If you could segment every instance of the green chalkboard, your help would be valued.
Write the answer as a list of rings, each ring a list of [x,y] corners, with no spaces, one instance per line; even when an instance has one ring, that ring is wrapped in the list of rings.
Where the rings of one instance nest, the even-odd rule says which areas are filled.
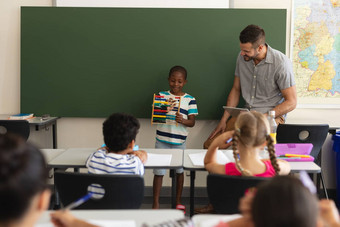
[[[219,119],[233,82],[236,58],[240,50],[238,37],[241,30],[249,24],[257,24],[263,27],[266,32],[267,42],[276,49],[285,52],[286,22],[286,9],[203,9],[93,8],[21,7],[21,112],[32,112],[38,115],[49,113],[53,116],[68,117],[105,117],[114,112],[128,112],[140,118],[150,118],[153,93],[163,90],[168,90],[168,70],[175,65],[185,66],[188,72],[188,82],[183,90],[196,98],[199,112],[198,119]]]

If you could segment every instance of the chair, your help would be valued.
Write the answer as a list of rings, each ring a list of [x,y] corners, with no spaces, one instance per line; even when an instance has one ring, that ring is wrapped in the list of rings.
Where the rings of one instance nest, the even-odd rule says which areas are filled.
[[[56,171],[54,176],[56,189],[62,204],[66,206],[88,193],[88,187],[92,184],[99,184],[104,188],[105,192],[104,197],[100,199],[91,199],[74,209],[139,209],[142,203],[144,195],[144,178],[139,175],[128,175],[106,174],[93,174]]]
[[[214,208],[215,212],[219,214],[230,214],[239,213],[239,208],[238,210],[239,202],[240,198],[244,196],[246,190],[249,188],[255,187],[261,182],[269,179],[267,178],[255,177],[237,176],[233,176],[217,174],[209,174],[207,177],[207,187],[208,195],[210,202]]]
[[[329,125],[325,124],[308,125],[296,124],[279,124],[277,131],[277,136],[276,138],[278,143],[309,143],[313,144],[313,148],[310,155],[314,157],[314,162],[321,167],[321,155],[322,147],[327,136],[328,135]],[[320,185],[320,180],[324,189],[325,197],[328,198],[327,191],[324,182],[322,172],[322,167],[321,172],[317,174],[317,187],[319,191]]]
[[[16,134],[22,137],[26,140],[28,139],[30,133],[30,129],[29,122],[26,120],[0,120],[0,134],[5,134],[9,132],[10,133]]]

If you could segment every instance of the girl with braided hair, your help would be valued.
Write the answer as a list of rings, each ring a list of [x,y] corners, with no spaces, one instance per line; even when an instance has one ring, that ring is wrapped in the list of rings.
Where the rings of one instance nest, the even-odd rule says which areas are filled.
[[[262,113],[252,111],[242,113],[239,115],[235,123],[235,130],[226,132],[217,137],[210,146],[204,160],[205,167],[210,173],[214,173],[241,176],[271,177],[277,175],[287,175],[290,171],[290,165],[285,161],[276,159],[273,141],[269,134],[270,130],[268,121]],[[217,163],[217,151],[220,147],[222,149],[230,146],[227,142],[230,138],[233,138],[232,143],[233,152],[235,160],[235,163],[231,162],[224,165]],[[260,158],[259,152],[263,150],[267,146],[270,159],[266,160]]]

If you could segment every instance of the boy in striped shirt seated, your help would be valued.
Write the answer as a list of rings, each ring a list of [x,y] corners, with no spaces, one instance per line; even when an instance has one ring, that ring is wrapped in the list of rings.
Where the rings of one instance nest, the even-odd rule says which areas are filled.
[[[144,167],[143,163],[145,163],[147,159],[147,154],[145,151],[141,150],[134,151],[135,141],[140,125],[137,119],[130,115],[122,113],[115,113],[108,117],[103,124],[103,133],[105,145],[93,153],[88,159],[86,164],[89,173],[102,174],[133,174],[144,175]]]

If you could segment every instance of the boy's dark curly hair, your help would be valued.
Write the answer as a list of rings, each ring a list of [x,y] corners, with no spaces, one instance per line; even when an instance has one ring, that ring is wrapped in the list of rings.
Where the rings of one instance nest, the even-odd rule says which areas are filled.
[[[135,140],[140,126],[139,122],[134,116],[123,113],[115,113],[108,117],[103,124],[103,131],[104,141],[107,147],[109,152],[119,152],[127,148],[128,144],[133,140]]]

